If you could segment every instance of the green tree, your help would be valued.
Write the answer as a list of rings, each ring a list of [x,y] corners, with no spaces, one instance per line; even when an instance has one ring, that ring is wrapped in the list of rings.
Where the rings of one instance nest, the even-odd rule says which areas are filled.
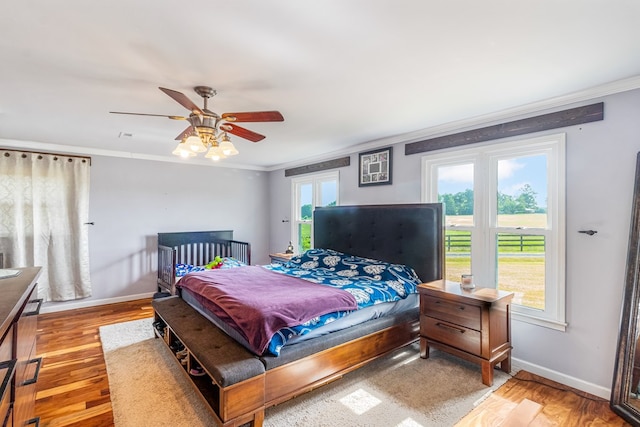
[[[517,213],[518,209],[517,203],[512,196],[499,192],[497,201],[498,205],[498,214],[512,214]]]
[[[516,197],[500,192],[497,194],[498,214],[540,213],[545,212],[545,209],[538,206],[536,198],[537,194],[529,184],[525,184],[519,191],[519,193]],[[445,215],[473,215],[473,190],[467,189],[454,194],[447,193],[438,195],[438,201],[445,205]]]
[[[443,195],[439,195],[438,200],[439,202],[444,204],[445,208],[445,214],[448,215],[457,215],[456,207],[456,203],[452,194],[441,194]]]
[[[301,219],[304,220],[311,220],[312,218],[312,208],[311,204],[306,204],[301,206]]]
[[[525,184],[520,190],[520,193],[516,200],[521,213],[522,212],[536,212],[539,210],[536,199],[537,194],[529,184]]]
[[[465,191],[457,193],[453,196],[455,202],[457,206],[458,215],[473,215],[473,190],[467,188]]]
[[[440,194],[437,200],[445,205],[445,215],[473,215],[473,190],[467,188],[465,191],[452,194]]]

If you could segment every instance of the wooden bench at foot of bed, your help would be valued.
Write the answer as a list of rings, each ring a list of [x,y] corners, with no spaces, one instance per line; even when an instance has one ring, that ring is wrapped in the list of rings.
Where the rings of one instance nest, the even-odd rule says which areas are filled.
[[[176,361],[183,366],[186,374],[212,410],[219,425],[226,426],[237,426],[247,423],[260,427],[264,416],[264,395],[265,369],[263,364],[259,359],[197,312],[177,296],[153,300],[152,304],[155,312],[154,328],[156,335],[162,338],[174,355],[184,346],[188,353],[186,365],[182,365],[176,355]],[[197,366],[204,368],[206,376],[191,376],[188,371]]]
[[[336,332],[283,349],[283,357],[257,357],[223,332],[179,297],[170,297],[153,300],[156,335],[162,338],[172,352],[178,342],[188,350],[188,357],[185,372],[211,409],[218,424],[225,427],[247,424],[257,427],[262,426],[265,409],[325,384],[393,350],[417,340],[419,325],[417,314],[405,317],[398,323],[390,319],[377,319],[365,323],[361,327],[368,332],[355,339],[354,329]],[[189,375],[188,371],[195,365],[202,365],[207,375],[196,377]]]

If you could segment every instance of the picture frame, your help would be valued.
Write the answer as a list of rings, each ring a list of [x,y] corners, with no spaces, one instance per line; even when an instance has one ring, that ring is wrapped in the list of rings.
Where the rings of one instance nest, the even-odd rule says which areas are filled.
[[[385,148],[359,153],[359,187],[363,187],[381,185],[392,185],[392,159],[393,147],[387,147]]]

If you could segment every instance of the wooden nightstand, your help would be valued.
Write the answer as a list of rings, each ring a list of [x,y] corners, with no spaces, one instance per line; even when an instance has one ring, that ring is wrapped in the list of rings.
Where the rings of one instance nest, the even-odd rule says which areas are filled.
[[[429,358],[429,347],[439,349],[474,363],[480,364],[482,368],[482,383],[489,386],[493,383],[493,367],[499,363],[502,371],[509,373],[511,368],[511,345],[510,304],[514,293],[488,288],[477,288],[469,291],[462,290],[459,283],[443,281],[436,281],[419,285],[420,301],[420,349],[422,358]]]
[[[294,255],[295,254],[279,253],[272,253],[274,254],[269,254],[271,261],[271,263],[280,264],[284,264],[290,260]]]

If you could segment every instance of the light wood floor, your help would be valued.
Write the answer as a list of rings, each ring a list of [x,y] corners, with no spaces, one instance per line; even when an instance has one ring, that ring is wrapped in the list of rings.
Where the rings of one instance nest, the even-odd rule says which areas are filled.
[[[459,422],[455,427],[496,426],[527,426],[536,427],[559,426],[573,426],[577,427],[590,426],[629,426],[624,420],[610,410],[609,401],[552,381],[525,371],[520,371]],[[516,424],[501,423],[526,399],[541,405],[540,412],[531,417],[531,423],[522,423],[522,418]]]
[[[98,330],[100,326],[144,318],[153,317],[153,311],[149,300],[140,300],[130,302],[106,305],[98,307],[43,314],[39,316],[36,348],[39,356],[44,358],[37,385],[35,413],[41,418],[41,426],[71,426],[84,427],[113,426],[113,419],[107,374]]]
[[[35,412],[41,419],[41,426],[66,426],[89,427],[114,426],[105,364],[98,332],[99,326],[150,317],[154,314],[148,299],[40,315],[38,321],[37,353],[44,358],[38,381]],[[496,391],[458,424],[459,427],[482,426],[498,426],[523,399],[529,399],[542,405],[542,410],[537,414],[531,426],[625,426],[625,422],[610,411],[607,401],[563,386],[525,372],[521,372]]]

